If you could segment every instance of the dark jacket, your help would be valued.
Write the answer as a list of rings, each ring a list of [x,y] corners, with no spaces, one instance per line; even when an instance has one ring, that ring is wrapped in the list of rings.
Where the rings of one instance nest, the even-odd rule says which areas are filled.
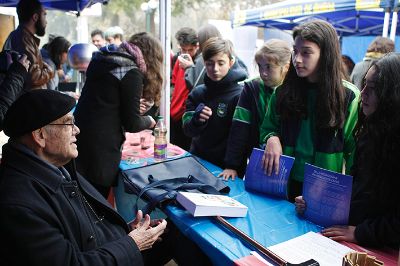
[[[8,266],[19,265],[38,265],[42,266],[73,265],[143,265],[141,253],[132,238],[128,236],[128,226],[108,203],[84,178],[73,171],[68,172],[63,168],[57,168],[42,160],[26,147],[20,144],[10,142],[3,147],[3,156],[0,171],[0,233],[4,244],[0,250],[1,263]],[[97,217],[104,217],[101,222]],[[91,207],[86,203],[84,199],[88,201]],[[68,181],[71,176],[72,180]]]
[[[25,68],[22,64],[18,62],[13,62],[10,66],[6,73],[0,73],[0,130],[4,129],[3,128],[3,122],[5,114],[11,105],[24,91],[24,83],[27,77],[27,72]]]
[[[235,110],[229,136],[227,150],[225,156],[225,167],[227,168],[236,170],[239,176],[243,177],[247,164],[247,160],[250,156],[254,147],[259,147],[259,129],[264,118],[268,105],[269,100],[274,90],[274,88],[266,87],[260,78],[256,78],[251,80],[244,82],[244,87]]]
[[[186,111],[182,117],[184,132],[187,136],[192,137],[190,152],[220,167],[224,167],[224,159],[230,127],[231,127],[233,114],[238,100],[244,84],[237,84],[242,81],[247,77],[247,73],[235,62],[232,67],[224,78],[217,82],[213,81],[206,75],[204,79],[205,84],[197,86],[189,95],[186,105]],[[204,123],[199,122],[196,116],[194,116],[196,108],[201,102],[211,108],[213,113],[209,120]]]
[[[40,39],[36,37],[23,26],[19,25],[17,29],[11,32],[3,46],[3,50],[13,50],[18,52],[21,54],[26,54],[28,58],[31,63],[29,70],[30,75],[29,86],[27,87],[38,88],[36,87],[46,88],[46,84],[52,79],[55,73],[53,71],[43,60],[41,54],[39,50]]]
[[[87,70],[87,78],[74,114],[77,125],[81,131],[77,138],[77,142],[79,154],[77,161],[78,171],[92,182],[102,186],[110,186],[115,183],[118,171],[118,167],[121,157],[121,147],[125,139],[125,131],[132,132],[138,132],[149,127],[152,121],[146,116],[141,116],[139,107],[142,94],[144,77],[135,64],[133,59],[130,55],[117,52],[98,52],[94,54]]]
[[[356,240],[360,245],[380,247],[389,246],[398,249],[400,244],[400,203],[398,198],[400,185],[399,172],[400,174],[400,167],[398,160],[400,153],[398,144],[393,143],[393,147],[398,147],[389,152],[392,159],[382,162],[384,167],[384,172],[379,171],[378,175],[371,172],[371,166],[375,168],[378,162],[374,161],[373,153],[368,142],[368,136],[364,135],[357,142],[353,168],[352,167],[353,185],[349,219],[349,224],[356,226],[355,233]]]

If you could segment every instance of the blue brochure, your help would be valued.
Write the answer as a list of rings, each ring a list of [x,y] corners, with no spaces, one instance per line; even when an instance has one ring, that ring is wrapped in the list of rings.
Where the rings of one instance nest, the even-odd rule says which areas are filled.
[[[294,162],[294,158],[289,156],[281,155],[280,159],[279,174],[272,173],[269,177],[266,173],[261,164],[264,151],[260,149],[254,148],[253,150],[247,166],[245,176],[244,182],[246,190],[251,190],[271,195],[282,198],[287,199],[287,186],[291,168],[292,168]]]
[[[334,225],[347,225],[348,221],[352,188],[352,176],[341,174],[314,166],[306,163],[305,168],[303,188],[303,197],[306,203],[306,209],[304,215],[306,219],[316,224],[326,227]]]

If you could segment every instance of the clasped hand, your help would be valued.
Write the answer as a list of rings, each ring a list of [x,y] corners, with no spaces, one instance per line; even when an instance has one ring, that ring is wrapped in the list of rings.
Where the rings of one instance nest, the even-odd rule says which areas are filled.
[[[147,213],[143,219],[143,214],[141,210],[139,210],[136,215],[135,220],[131,224],[132,231],[128,235],[134,240],[140,251],[142,251],[151,248],[156,241],[160,240],[160,236],[164,233],[167,223],[164,219],[156,220],[150,220],[150,217]]]

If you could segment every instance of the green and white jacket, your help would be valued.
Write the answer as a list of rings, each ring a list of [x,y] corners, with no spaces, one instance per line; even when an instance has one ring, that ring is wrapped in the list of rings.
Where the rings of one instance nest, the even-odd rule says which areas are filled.
[[[271,97],[267,112],[260,129],[260,140],[264,145],[270,136],[278,136],[281,142],[284,155],[296,157],[291,173],[291,178],[297,181],[302,182],[304,178],[304,167],[306,162],[322,168],[337,172],[342,172],[344,161],[346,162],[346,172],[348,174],[353,163],[353,159],[355,148],[355,141],[353,135],[353,131],[357,122],[358,112],[358,106],[360,94],[359,90],[352,84],[346,81],[342,81],[346,91],[346,120],[343,128],[338,130],[326,129],[316,129],[315,122],[315,114],[316,92],[315,88],[307,88],[307,100],[308,116],[304,119],[289,119],[282,121],[276,111],[276,93],[279,89],[276,90]]]

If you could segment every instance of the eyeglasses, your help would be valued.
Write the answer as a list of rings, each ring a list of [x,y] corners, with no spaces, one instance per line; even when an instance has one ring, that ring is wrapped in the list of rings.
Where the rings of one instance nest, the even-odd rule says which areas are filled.
[[[69,123],[57,123],[47,124],[49,125],[64,126],[71,126],[72,130],[74,130],[75,126],[75,121],[74,119]]]

